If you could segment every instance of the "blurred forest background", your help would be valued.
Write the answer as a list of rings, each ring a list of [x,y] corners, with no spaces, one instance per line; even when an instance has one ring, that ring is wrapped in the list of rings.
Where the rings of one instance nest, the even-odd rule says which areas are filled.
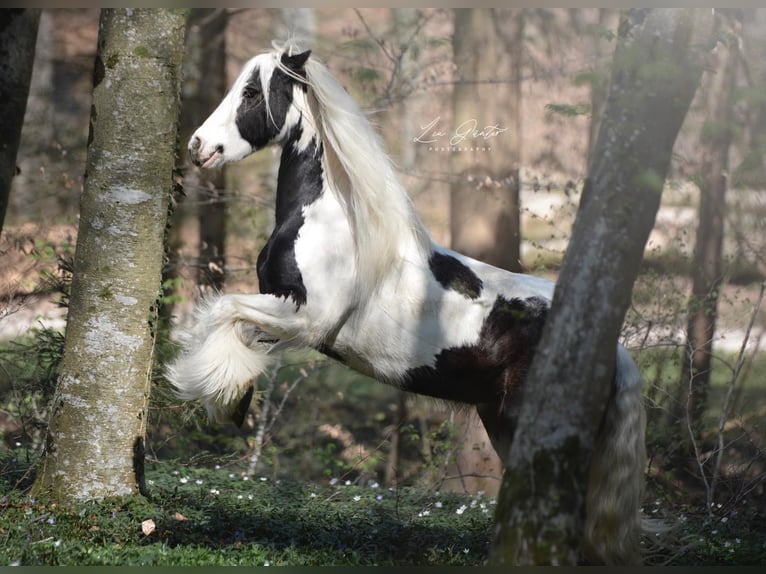
[[[190,166],[185,151],[188,134],[205,119],[249,58],[290,35],[322,60],[371,114],[425,223],[436,241],[502,266],[555,279],[580,197],[591,138],[606,89],[618,22],[616,9],[451,10],[447,9],[327,9],[193,9],[188,31],[174,215],[164,282],[164,316],[169,326],[190,320],[191,306],[201,292],[215,288],[233,292],[258,292],[255,260],[272,228],[277,155],[268,150],[210,175]],[[766,267],[766,62],[766,10],[729,14],[717,60],[712,62],[680,134],[657,221],[649,240],[623,338],[647,379],[649,477],[653,496],[674,496],[724,516],[766,503],[766,355],[763,342],[766,314],[761,308]],[[496,493],[502,469],[472,417],[436,401],[404,394],[357,375],[316,353],[287,353],[259,388],[243,429],[208,424],[200,408],[177,402],[156,369],[146,454],[152,459],[236,466],[251,474],[427,486],[434,489]],[[8,211],[0,242],[0,429],[6,451],[29,461],[39,454],[60,357],[85,160],[99,12],[95,9],[54,9],[42,11],[30,94]],[[722,157],[723,190],[708,191],[704,171]],[[159,339],[158,366],[174,352],[171,328]],[[474,119],[479,133],[457,142],[467,119]],[[710,244],[718,228],[723,233],[720,249]],[[710,78],[731,78],[722,88]],[[459,72],[468,66],[477,71],[472,77]]]

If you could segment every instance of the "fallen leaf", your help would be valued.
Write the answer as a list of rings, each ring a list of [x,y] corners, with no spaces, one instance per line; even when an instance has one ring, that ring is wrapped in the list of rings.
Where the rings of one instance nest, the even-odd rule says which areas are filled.
[[[176,512],[173,517],[176,521],[186,521],[189,519],[186,517],[182,514],[178,512]]]
[[[142,522],[141,525],[142,531],[145,536],[149,536],[156,528],[155,522],[151,518]]]

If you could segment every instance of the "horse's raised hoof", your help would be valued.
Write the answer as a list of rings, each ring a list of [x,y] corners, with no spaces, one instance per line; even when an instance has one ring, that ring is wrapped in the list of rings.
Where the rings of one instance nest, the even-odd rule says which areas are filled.
[[[254,386],[251,384],[245,394],[240,400],[231,414],[231,421],[239,428],[243,425],[245,417],[248,411],[254,392]]]

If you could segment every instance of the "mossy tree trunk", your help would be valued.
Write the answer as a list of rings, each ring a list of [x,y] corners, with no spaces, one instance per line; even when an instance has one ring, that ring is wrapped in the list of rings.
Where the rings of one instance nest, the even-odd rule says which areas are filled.
[[[142,489],[145,432],[160,281],[177,133],[181,61],[185,28],[184,10],[154,9],[108,9],[101,13],[85,178],[63,359],[45,442],[45,454],[33,489],[39,494],[47,494],[62,502],[135,494]]]
[[[491,558],[493,564],[577,564],[580,559],[589,464],[599,423],[602,419],[614,369],[615,349],[649,233],[653,226],[674,142],[701,77],[703,48],[709,40],[711,11],[656,9],[629,9],[621,18],[610,87],[576,219],[541,342],[530,369],[526,394],[498,501]]]
[[[16,173],[16,160],[27,102],[32,73],[37,35],[41,11],[37,9],[6,9],[0,10],[0,172],[0,233],[2,232],[10,194],[11,182]]]

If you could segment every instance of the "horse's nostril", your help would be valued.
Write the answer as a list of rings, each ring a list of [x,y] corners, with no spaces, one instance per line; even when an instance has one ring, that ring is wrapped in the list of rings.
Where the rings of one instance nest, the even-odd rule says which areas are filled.
[[[224,150],[224,146],[221,144],[220,144],[215,147],[217,153],[223,154]]]

